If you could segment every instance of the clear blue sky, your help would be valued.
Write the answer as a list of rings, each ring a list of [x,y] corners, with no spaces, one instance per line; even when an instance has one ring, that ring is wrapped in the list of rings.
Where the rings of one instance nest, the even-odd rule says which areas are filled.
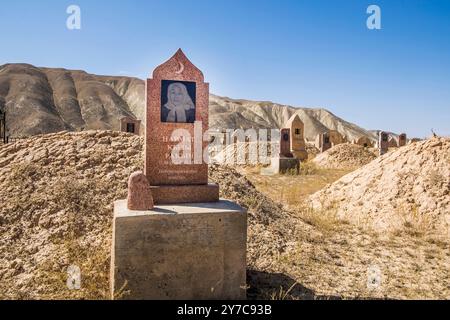
[[[391,0],[387,1],[341,0],[320,1],[316,0],[193,0],[151,1],[55,0],[1,1],[0,12],[0,63],[26,62],[37,66],[60,67],[85,70],[91,73],[148,77],[155,66],[164,61],[181,47],[192,61],[202,69],[213,93],[230,97],[272,101],[297,106],[326,108],[343,118],[368,129],[381,129],[407,133],[411,136],[429,136],[431,128],[444,135],[450,135],[450,0]],[[71,3],[81,6],[82,30],[71,31],[66,28],[66,9]],[[366,9],[371,4],[380,5],[382,12],[382,30],[369,30],[366,26]]]

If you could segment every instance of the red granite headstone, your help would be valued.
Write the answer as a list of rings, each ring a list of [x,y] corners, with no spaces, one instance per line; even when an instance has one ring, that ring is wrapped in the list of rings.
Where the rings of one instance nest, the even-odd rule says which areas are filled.
[[[280,156],[285,157],[292,157],[291,148],[291,133],[290,129],[282,129],[281,131],[280,150]]]
[[[154,70],[152,79],[147,79],[146,98],[147,103],[146,116],[145,172],[151,186],[154,199],[156,204],[167,204],[193,202],[213,202],[219,200],[219,190],[217,185],[208,184],[208,164],[204,162],[203,155],[208,147],[208,139],[203,139],[204,134],[208,130],[209,84],[204,82],[204,77],[201,71],[191,63],[180,49],[172,58]]]

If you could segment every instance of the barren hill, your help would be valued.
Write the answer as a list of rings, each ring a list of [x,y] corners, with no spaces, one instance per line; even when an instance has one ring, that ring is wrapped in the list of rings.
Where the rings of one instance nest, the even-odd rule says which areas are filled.
[[[63,69],[57,69],[37,68],[33,66],[24,64],[7,64],[0,67],[0,108],[7,111],[7,128],[11,136],[26,136],[65,130],[77,131],[83,129],[117,129],[121,116],[132,116],[135,112],[139,117],[140,107],[143,102],[143,82],[137,79],[94,76],[82,71],[71,71]]]
[[[212,127],[219,128],[281,128],[293,114],[297,113],[305,125],[305,136],[307,140],[314,140],[318,134],[327,130],[327,129],[336,130],[346,137],[351,141],[362,136],[366,136],[374,140],[375,136],[371,133],[363,129],[336,116],[330,112],[324,109],[298,108],[286,105],[282,105],[271,102],[267,102],[243,100],[238,100],[211,95],[210,102],[210,123]]]
[[[5,64],[0,67],[0,109],[7,111],[7,128],[10,136],[15,137],[57,132],[63,130],[76,131],[93,129],[118,130],[120,117],[129,116],[144,120],[145,104],[145,81],[135,78],[91,75],[85,72],[61,69],[40,68],[25,64]],[[211,95],[210,104],[210,128],[246,129],[251,128],[280,128],[294,113],[298,113],[305,125],[307,140],[314,140],[317,134],[328,129],[337,130],[351,140],[364,136],[374,139],[373,134],[336,116],[324,109],[297,108],[290,106],[273,103],[231,99]]]

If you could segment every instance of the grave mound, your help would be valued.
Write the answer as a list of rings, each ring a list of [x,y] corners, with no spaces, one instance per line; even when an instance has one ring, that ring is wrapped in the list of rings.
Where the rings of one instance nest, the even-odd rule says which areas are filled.
[[[326,151],[316,156],[313,161],[319,166],[324,168],[333,169],[355,169],[364,166],[372,161],[377,157],[373,153],[362,146],[354,144],[345,143],[337,145]]]
[[[435,232],[449,237],[450,224],[450,138],[434,138],[420,142],[414,143],[382,156],[363,167],[345,176],[331,185],[311,196],[311,202],[315,208],[326,207],[335,208],[339,216],[354,222],[373,226],[376,230],[388,230],[413,229],[418,231]]]
[[[112,204],[114,200],[125,198],[127,194],[127,180],[131,173],[142,168],[143,138],[126,133],[102,131],[88,131],[80,133],[61,133],[39,136],[0,147],[0,197],[2,201],[0,208],[0,298],[22,298],[26,299],[61,298],[107,298],[109,275],[109,258],[112,216],[113,212]],[[80,291],[68,289],[65,283],[66,274],[61,270],[65,270],[71,265],[77,265],[81,268],[84,278],[83,283],[98,283],[93,288],[85,287]]]

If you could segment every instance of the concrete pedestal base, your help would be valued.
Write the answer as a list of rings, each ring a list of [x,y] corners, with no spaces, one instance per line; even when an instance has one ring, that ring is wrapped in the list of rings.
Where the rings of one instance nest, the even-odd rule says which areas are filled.
[[[293,171],[297,174],[301,173],[300,172],[300,160],[296,158],[281,157],[277,157],[275,158],[271,158],[271,166],[267,168],[263,168],[265,169],[260,173],[268,175],[275,174],[283,174],[289,171]]]
[[[246,210],[231,202],[222,200],[214,203],[205,203],[156,206],[152,211],[131,211],[127,209],[126,201],[115,201],[111,266],[111,286],[113,298],[117,299],[144,300],[161,300],[170,299],[174,300],[213,299],[246,299],[246,262],[247,216]]]

